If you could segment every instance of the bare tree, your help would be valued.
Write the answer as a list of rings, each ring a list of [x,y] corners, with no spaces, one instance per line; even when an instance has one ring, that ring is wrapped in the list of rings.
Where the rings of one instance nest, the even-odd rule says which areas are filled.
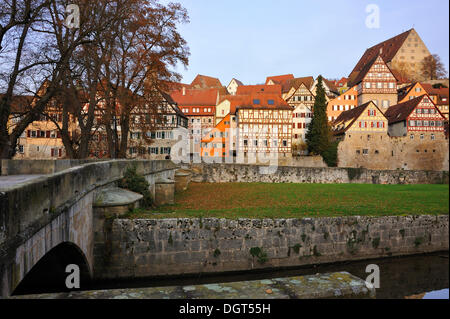
[[[129,0],[127,6],[130,17],[118,24],[115,36],[105,41],[103,49],[107,54],[104,70],[105,87],[103,89],[105,101],[104,117],[106,123],[105,128],[110,156],[114,158],[126,158],[130,128],[137,127],[144,138],[153,125],[150,118],[143,116],[146,114],[156,114],[157,105],[160,100],[155,93],[164,83],[179,80],[181,76],[170,69],[179,63],[186,66],[188,62],[189,50],[185,41],[177,31],[177,23],[188,23],[188,16],[186,10],[179,4],[161,5],[158,1],[142,0]]]
[[[99,105],[103,99],[101,92],[102,72],[107,54],[102,48],[102,42],[107,38],[111,37],[118,21],[122,21],[128,17],[125,4],[128,0],[99,0],[94,5],[82,7],[84,16],[92,21],[90,28],[91,32],[89,37],[90,41],[81,45],[74,51],[66,69],[66,75],[61,81],[57,98],[60,111],[63,115],[62,127],[55,120],[54,122],[60,131],[62,140],[68,157],[73,158],[87,158],[89,154],[89,146],[99,127],[97,120],[99,113]],[[60,28],[56,24],[53,31],[59,39],[66,29]],[[71,118],[75,122],[76,130],[72,127]],[[64,45],[60,45],[59,50],[64,51]]]
[[[74,1],[80,8],[80,27],[71,29],[65,26],[65,10],[70,1],[64,0],[10,0],[3,2],[0,6],[0,62],[2,66],[0,77],[0,90],[5,92],[0,101],[0,158],[12,158],[15,153],[18,139],[28,125],[39,118],[43,112],[47,104],[58,91],[70,68],[70,60],[73,53],[80,45],[91,42],[91,34],[97,25],[97,21],[88,16],[94,6],[98,6],[97,2],[86,0]],[[22,94],[26,92],[32,92],[34,98],[30,108],[22,114],[21,120],[12,127],[7,128],[7,124],[11,114],[12,98],[14,94]]]
[[[439,55],[435,54],[427,56],[423,59],[422,64],[422,68],[421,68],[423,76],[428,79],[432,80],[445,78],[447,76],[447,72],[441,60]]]

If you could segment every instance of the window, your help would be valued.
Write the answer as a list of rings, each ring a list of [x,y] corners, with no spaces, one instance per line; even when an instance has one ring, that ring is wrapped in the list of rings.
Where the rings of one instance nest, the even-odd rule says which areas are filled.
[[[283,140],[283,147],[287,147],[287,140]]]
[[[411,134],[410,137],[411,140],[415,139],[414,138],[414,134]]]
[[[382,103],[382,107],[387,108],[391,105],[390,104],[389,100],[383,100]]]
[[[268,101],[268,105],[274,105],[274,100],[270,99]]]
[[[258,99],[254,99],[253,102],[253,104],[259,105],[260,104],[260,100]]]
[[[370,87],[371,89],[371,83],[370,82],[366,82],[365,84],[365,88],[369,89]]]
[[[369,154],[369,150],[367,149],[363,149],[363,155],[368,155]]]
[[[433,134],[431,134],[431,140],[435,140],[435,135]]]
[[[420,139],[423,140],[424,138],[424,134],[420,134]]]

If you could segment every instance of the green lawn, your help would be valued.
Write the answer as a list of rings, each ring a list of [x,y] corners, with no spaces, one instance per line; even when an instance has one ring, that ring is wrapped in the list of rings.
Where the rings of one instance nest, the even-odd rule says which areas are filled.
[[[175,195],[176,205],[169,205],[150,211],[136,211],[128,217],[133,218],[171,218],[216,217],[233,219],[242,218],[288,218],[346,216],[356,215],[365,216],[400,215],[440,215],[449,213],[449,185],[382,185],[360,184],[283,184],[247,183],[203,184],[190,183],[187,192]]]

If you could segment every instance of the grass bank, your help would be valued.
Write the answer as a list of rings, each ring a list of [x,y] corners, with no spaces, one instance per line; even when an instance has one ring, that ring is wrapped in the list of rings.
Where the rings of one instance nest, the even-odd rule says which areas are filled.
[[[206,183],[191,183],[187,191],[176,195],[176,204],[164,206],[152,211],[137,210],[129,214],[128,218],[198,218],[215,217],[232,219],[245,218],[296,218],[311,217],[362,216],[384,216],[407,215],[434,215],[449,214],[449,185],[384,185],[362,184],[292,184],[238,183],[211,184]]]

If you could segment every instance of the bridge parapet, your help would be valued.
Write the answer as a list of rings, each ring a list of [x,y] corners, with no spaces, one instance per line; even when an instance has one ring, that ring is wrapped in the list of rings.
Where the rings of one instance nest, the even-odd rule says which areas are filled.
[[[154,193],[154,179],[161,177],[173,179],[177,166],[169,161],[144,161],[114,160],[86,164],[48,175],[15,186],[0,188],[0,297],[10,295],[16,286],[39,259],[43,257],[46,253],[61,242],[70,241],[78,245],[85,255],[91,268],[93,260],[93,224],[92,205],[98,191],[116,184],[123,176],[128,167],[135,165],[139,174],[144,175],[149,182]]]

